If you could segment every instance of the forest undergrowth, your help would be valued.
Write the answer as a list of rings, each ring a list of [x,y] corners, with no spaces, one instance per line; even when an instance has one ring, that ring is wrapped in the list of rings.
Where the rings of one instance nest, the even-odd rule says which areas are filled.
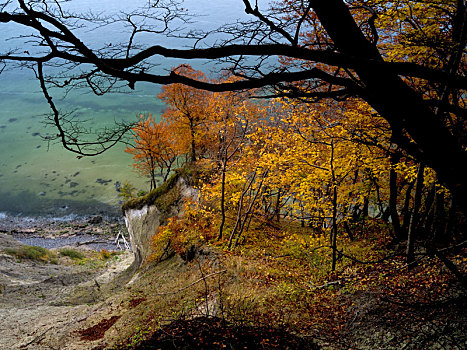
[[[188,349],[195,342],[200,349],[219,348],[236,349],[241,344],[241,348],[253,349],[261,346],[268,349],[283,348],[376,349],[424,348],[441,349],[461,349],[466,345],[465,318],[466,295],[456,278],[438,259],[423,251],[416,251],[416,265],[408,269],[402,245],[393,244],[387,224],[375,219],[368,219],[355,225],[355,234],[352,241],[340,231],[338,262],[335,271],[331,271],[332,253],[329,247],[329,237],[320,233],[313,234],[309,228],[284,221],[280,223],[268,223],[253,220],[241,243],[233,249],[227,249],[228,241],[216,241],[208,221],[196,220],[189,218],[163,226],[153,240],[154,256],[145,269],[146,280],[132,291],[134,312],[139,309],[140,326],[118,348],[149,349]],[[465,247],[448,251],[450,259],[465,272]],[[159,254],[166,246],[168,231],[175,229],[170,238],[173,253]],[[188,223],[190,234],[180,228]]]

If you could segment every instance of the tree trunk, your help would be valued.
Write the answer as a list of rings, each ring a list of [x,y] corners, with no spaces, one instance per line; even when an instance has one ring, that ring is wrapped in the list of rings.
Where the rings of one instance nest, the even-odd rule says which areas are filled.
[[[232,245],[233,241],[233,239],[237,233],[237,231],[241,223],[242,212],[243,208],[243,203],[244,197],[251,187],[256,178],[256,172],[255,172],[252,177],[249,183],[244,185],[244,189],[239,200],[238,207],[236,222],[229,239],[228,248],[230,249]]]
[[[433,221],[431,226],[431,230],[433,235],[433,244],[436,246],[440,240],[441,237],[443,236],[446,216],[446,212],[444,207],[445,201],[444,192],[441,191],[436,193],[434,213],[433,217]]]
[[[457,198],[454,194],[451,194],[451,202],[449,210],[449,212],[444,232],[443,239],[446,243],[451,241],[453,236],[453,232],[455,225],[457,208],[456,204]]]
[[[424,202],[425,202],[423,216],[423,218],[420,214],[420,226],[423,221],[423,228],[427,235],[425,238],[428,241],[432,239],[433,237],[432,225],[433,223],[435,212],[436,189],[436,185],[433,183]]]
[[[337,231],[338,233],[337,226],[337,201],[338,197],[337,190],[337,182],[334,165],[334,144],[335,143],[331,142],[331,152],[330,167],[331,171],[333,192],[332,199],[332,227],[331,234],[332,258],[332,266],[330,270],[335,271],[336,264],[337,260]]]
[[[414,244],[419,215],[418,215],[421,204],[422,191],[423,187],[423,175],[425,167],[423,163],[421,163],[418,168],[416,184],[415,188],[415,192],[414,205],[409,227],[407,241],[406,256],[407,264],[409,265],[409,269],[413,268],[414,260]]]
[[[189,119],[190,123],[190,127],[191,145],[191,153],[190,151],[191,156],[191,160],[192,162],[196,162],[196,148],[195,139],[194,120],[191,118]]]
[[[354,241],[354,237],[350,227],[347,220],[345,221],[344,222],[344,228],[348,235],[350,240],[353,241]]]
[[[235,241],[235,246],[237,246],[239,242],[239,240],[241,236],[244,231],[246,222],[250,219],[249,221],[251,221],[252,210],[257,199],[261,191],[264,180],[267,175],[269,171],[268,169],[262,176],[261,180],[254,196],[250,203],[249,207],[245,213],[243,220],[241,223],[240,228],[238,232],[237,237]],[[249,227],[249,222],[248,225]]]
[[[390,171],[389,188],[390,186],[389,205],[390,215],[395,237],[396,237],[396,241],[402,241],[404,237],[400,223],[399,215],[397,209],[397,197],[398,193],[397,186],[397,174],[393,167],[398,161],[391,156],[391,161],[392,165]]]
[[[277,192],[277,196],[275,208],[275,214],[277,222],[281,221],[280,220],[280,215],[281,193],[281,188],[279,188]]]
[[[361,213],[361,219],[364,220],[367,216],[368,218],[369,212],[369,199],[367,195],[364,199],[363,207]]]
[[[335,184],[333,187],[333,198],[332,203],[333,201],[332,223],[331,245],[332,247],[332,266],[331,271],[335,271],[336,264],[337,260],[337,210],[337,187]]]
[[[225,152],[224,154],[224,158],[222,162],[222,167],[221,188],[221,201],[220,205],[221,211],[221,222],[219,228],[218,240],[221,240],[223,235],[223,230],[225,223],[225,216],[226,218],[225,211],[225,186],[226,172],[226,168],[227,158]]]
[[[374,178],[372,179],[375,186],[375,190],[377,195],[377,200],[379,211],[379,215],[378,213],[377,217],[383,217],[384,213],[384,207],[381,198],[380,187],[378,183],[377,184],[377,179]]]
[[[150,162],[150,170],[149,168],[150,176],[150,191],[151,191],[157,187],[155,177],[156,176],[155,171],[156,165],[153,157],[151,155],[149,160]]]
[[[420,94],[409,86],[397,75],[390,71],[381,69],[377,70],[364,64],[354,69],[365,86],[359,95],[386,119],[391,126],[395,142],[413,156],[436,171],[440,181],[445,184],[452,192],[458,194],[459,204],[465,214],[467,211],[467,153],[461,145],[444,124],[442,119],[433,112]],[[312,2],[314,10],[323,27],[332,39],[335,49],[352,57],[380,61],[384,61],[376,46],[367,40],[353,18],[346,3],[342,0],[317,0]],[[414,143],[404,136],[404,129],[410,136]]]
[[[406,190],[404,202],[404,206],[402,210],[403,217],[403,221],[402,230],[403,238],[406,238],[407,233],[409,226],[411,217],[411,213],[409,207],[410,207],[411,195],[412,190],[414,186],[415,182],[410,182]]]

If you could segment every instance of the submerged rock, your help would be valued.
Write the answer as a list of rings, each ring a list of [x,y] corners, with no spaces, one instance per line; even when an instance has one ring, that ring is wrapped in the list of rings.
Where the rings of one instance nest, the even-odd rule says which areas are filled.
[[[111,182],[112,182],[112,179],[107,180],[101,179],[103,178],[98,178],[96,181],[96,183],[103,184],[101,185],[106,185]]]

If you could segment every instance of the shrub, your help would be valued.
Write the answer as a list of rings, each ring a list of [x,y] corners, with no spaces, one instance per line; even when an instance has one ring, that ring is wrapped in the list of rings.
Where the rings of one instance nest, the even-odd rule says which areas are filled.
[[[108,251],[106,249],[102,249],[100,252],[100,256],[102,260],[106,260],[110,258],[112,254]]]
[[[215,222],[214,215],[209,211],[191,203],[187,202],[185,206],[185,216],[182,218],[174,217],[168,219],[167,225],[159,227],[157,233],[153,236],[151,244],[153,252],[149,260],[157,260],[163,257],[169,246],[178,254],[186,260],[191,260],[190,257],[194,252],[194,248],[212,240],[217,236],[216,227],[213,223]]]
[[[119,195],[126,201],[128,201],[137,197],[135,194],[136,190],[136,188],[128,181],[124,181],[120,188],[120,193]]]
[[[14,256],[19,259],[26,259],[38,261],[48,262],[56,264],[58,262],[56,254],[43,247],[25,245],[18,248],[11,248],[4,250],[8,254]]]
[[[72,259],[76,260],[80,260],[84,258],[85,257],[83,253],[73,249],[69,248],[66,248],[59,250],[60,255],[69,257]]]

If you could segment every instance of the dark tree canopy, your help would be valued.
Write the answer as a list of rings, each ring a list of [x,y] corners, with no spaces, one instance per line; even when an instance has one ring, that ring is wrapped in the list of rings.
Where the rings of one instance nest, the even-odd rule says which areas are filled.
[[[54,122],[58,127],[62,143],[69,149],[80,154],[88,154],[88,144],[80,142],[76,133],[66,128],[47,91],[50,84],[67,88],[78,85],[88,85],[96,95],[105,93],[123,82],[131,88],[139,81],[160,84],[183,83],[196,88],[214,91],[225,91],[262,88],[263,97],[284,96],[310,102],[326,98],[341,100],[351,97],[358,97],[366,102],[391,125],[394,142],[410,155],[436,170],[439,178],[458,198],[463,208],[467,208],[467,162],[465,126],[465,93],[467,86],[465,51],[467,36],[467,6],[464,0],[346,0],[274,1],[269,9],[259,7],[254,1],[241,0],[250,20],[223,26],[216,33],[223,33],[223,41],[206,41],[213,33],[179,31],[190,16],[177,1],[148,1],[147,7],[115,18],[101,16],[66,13],[64,2],[41,0],[9,0],[0,4],[0,22],[4,25],[15,23],[33,30],[32,34],[22,39],[33,47],[28,51],[14,50],[0,53],[0,61],[4,66],[13,63],[34,67],[46,98],[54,111]],[[167,58],[217,60],[228,64],[230,72],[242,79],[229,83],[217,84],[204,80],[198,80],[172,72],[163,76],[153,71],[154,61]],[[93,48],[86,45],[75,33],[84,22],[106,25],[118,21],[130,28],[129,40],[124,44]],[[154,44],[160,35],[192,39],[192,48],[181,49]],[[117,142],[127,128],[123,126],[102,136],[108,145]],[[155,40],[146,45],[136,40],[142,33],[154,35]],[[44,74],[45,67],[54,66],[54,71]]]

